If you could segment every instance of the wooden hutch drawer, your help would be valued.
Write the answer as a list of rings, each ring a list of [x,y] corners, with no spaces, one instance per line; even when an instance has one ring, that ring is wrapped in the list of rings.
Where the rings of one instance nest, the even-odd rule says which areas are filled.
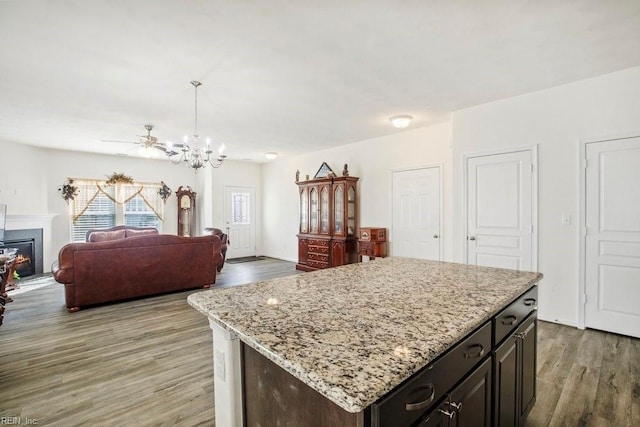
[[[328,258],[328,254],[321,254],[313,253],[309,253],[307,254],[308,260],[320,261],[328,263],[329,259]]]
[[[308,246],[308,252],[310,253],[323,254],[328,254],[329,252],[329,248],[327,247],[311,245]]]
[[[308,258],[307,263],[310,267],[319,268],[328,268],[328,261],[318,261],[309,259]]]
[[[329,246],[329,240],[313,239],[309,239],[308,242],[309,245],[327,247]]]

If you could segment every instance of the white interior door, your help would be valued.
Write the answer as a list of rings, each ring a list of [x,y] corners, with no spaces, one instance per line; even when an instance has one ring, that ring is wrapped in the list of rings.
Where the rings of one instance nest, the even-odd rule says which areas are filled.
[[[392,172],[392,212],[391,255],[400,256],[434,260],[441,260],[441,175],[440,166],[425,168]]]
[[[228,237],[227,258],[235,258],[256,255],[256,247],[255,236],[256,232],[255,219],[255,188],[247,187],[225,187],[225,219]]]
[[[632,138],[586,144],[586,157],[587,161],[585,191],[586,197],[585,280],[586,292],[585,315],[585,326],[640,338],[640,138]]]
[[[466,261],[470,264],[527,271],[537,269],[535,261],[533,220],[534,208],[534,170],[532,149],[514,152],[468,157],[466,159],[467,232],[466,237]]]

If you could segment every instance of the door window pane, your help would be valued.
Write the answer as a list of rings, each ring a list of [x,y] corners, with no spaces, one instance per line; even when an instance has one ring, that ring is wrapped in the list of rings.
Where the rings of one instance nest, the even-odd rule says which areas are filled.
[[[231,213],[232,219],[232,223],[235,225],[250,225],[250,217],[249,213],[250,203],[250,193],[232,193],[231,197],[232,199]]]

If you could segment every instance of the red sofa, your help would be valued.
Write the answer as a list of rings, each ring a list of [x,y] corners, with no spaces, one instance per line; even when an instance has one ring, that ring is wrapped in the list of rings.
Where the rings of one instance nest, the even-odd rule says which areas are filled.
[[[214,235],[218,236],[221,240],[221,250],[222,260],[220,264],[218,264],[217,269],[218,272],[221,272],[225,262],[226,258],[227,247],[228,243],[230,243],[228,239],[228,235],[220,229],[208,227],[204,229],[204,235]]]
[[[51,269],[56,281],[65,285],[65,298],[68,311],[73,312],[83,307],[97,304],[196,288],[207,288],[216,281],[216,268],[222,261],[220,237],[213,235],[194,237],[183,237],[153,233],[145,233],[126,238],[126,230],[124,236],[111,240],[115,235],[107,235],[105,241],[67,244],[60,250],[57,263]],[[122,234],[122,230],[114,230],[113,233]]]

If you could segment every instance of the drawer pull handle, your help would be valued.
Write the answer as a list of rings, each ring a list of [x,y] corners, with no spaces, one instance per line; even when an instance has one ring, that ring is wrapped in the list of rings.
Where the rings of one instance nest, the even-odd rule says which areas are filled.
[[[438,411],[449,418],[450,419],[452,419],[455,415],[455,411],[453,411],[449,412],[443,409],[439,409]]]
[[[511,326],[515,324],[517,320],[517,317],[513,315],[511,315],[504,317],[502,320],[502,324],[507,326]]]
[[[480,344],[475,344],[469,347],[470,348],[479,348],[479,351],[478,351],[474,353],[470,353],[464,352],[464,356],[466,360],[467,359],[482,357],[485,353],[484,346]]]
[[[536,302],[536,299],[534,298],[528,298],[524,300],[524,305],[530,307],[530,306],[534,306]]]
[[[411,403],[407,403],[405,407],[406,411],[411,411],[420,410],[426,408],[430,403],[434,401],[435,393],[435,388],[432,383],[422,388],[426,389],[430,389],[430,395],[424,400],[419,402]]]

